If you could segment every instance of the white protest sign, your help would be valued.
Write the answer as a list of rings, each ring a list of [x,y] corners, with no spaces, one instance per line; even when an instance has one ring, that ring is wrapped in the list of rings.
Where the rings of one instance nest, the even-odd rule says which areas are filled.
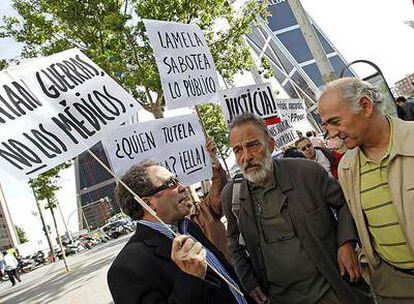
[[[138,103],[119,85],[100,68],[78,50],[72,49],[47,57],[39,58],[13,68],[0,72],[0,164],[9,172],[19,178],[32,177],[48,170],[59,164],[72,158],[89,148],[104,137],[104,131],[118,125],[123,122],[135,111],[139,109]]]
[[[153,49],[160,76],[164,96],[166,103],[168,109],[172,109],[210,102],[214,102],[218,100],[218,94],[219,84],[214,62],[201,30],[197,25],[193,25],[144,19],[143,21],[147,32],[148,37]]]
[[[237,116],[246,112],[252,113],[264,119],[270,117],[280,117],[278,114],[278,109],[273,96],[270,84],[258,84],[256,85],[252,85],[234,88],[226,90],[220,91],[220,102],[223,109],[225,118],[227,125]]]
[[[220,91],[220,102],[223,109],[226,122],[228,126],[232,120],[239,115],[246,112],[254,114],[262,118],[267,126],[271,135],[275,140],[275,150],[292,143],[296,140],[297,136],[289,119],[281,118],[280,114],[278,110],[277,100],[273,97],[271,85],[265,83],[234,88],[227,90]]]
[[[183,184],[188,185],[210,178],[212,174],[211,164],[209,155],[205,148],[205,139],[203,130],[196,115],[185,115],[142,122],[138,124],[126,125],[120,127],[114,130],[103,142],[105,148],[115,173],[120,176],[124,174],[131,166],[145,160],[152,160],[167,168],[178,177]]]
[[[294,128],[291,123],[288,119],[282,119],[279,123],[273,124],[267,124],[267,125],[270,135],[274,138],[275,142],[275,150],[279,150],[283,147],[291,144],[295,142],[298,138]]]
[[[306,107],[303,100],[301,99],[276,99],[276,104],[279,112],[282,117],[286,119],[289,119],[294,126],[307,120],[306,115],[307,115],[306,111]]]

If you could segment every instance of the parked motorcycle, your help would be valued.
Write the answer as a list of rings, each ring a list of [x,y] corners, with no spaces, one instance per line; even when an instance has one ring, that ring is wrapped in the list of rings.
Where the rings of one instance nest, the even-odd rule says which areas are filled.
[[[35,268],[35,264],[34,260],[31,259],[31,256],[21,257],[23,256],[18,256],[17,261],[18,259],[18,271],[21,273],[27,273],[31,271]]]
[[[37,253],[33,254],[31,258],[34,262],[35,263],[35,267],[48,264],[47,263],[47,260],[45,259],[45,255],[43,251],[39,250]]]

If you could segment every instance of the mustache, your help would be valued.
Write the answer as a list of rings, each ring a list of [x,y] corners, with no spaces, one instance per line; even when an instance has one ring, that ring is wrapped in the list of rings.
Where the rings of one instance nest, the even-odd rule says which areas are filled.
[[[244,164],[240,167],[243,167],[240,169],[246,170],[253,167],[260,166],[261,166],[261,163],[257,162],[248,162]]]

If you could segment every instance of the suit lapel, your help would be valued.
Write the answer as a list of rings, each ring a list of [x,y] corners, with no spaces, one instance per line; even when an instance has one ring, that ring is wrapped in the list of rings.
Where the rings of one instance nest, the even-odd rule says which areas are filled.
[[[160,257],[165,259],[170,260],[172,245],[172,240],[159,232],[152,229],[144,225],[137,223],[137,227],[135,237],[139,240],[144,242],[148,246],[154,248],[154,254]]]

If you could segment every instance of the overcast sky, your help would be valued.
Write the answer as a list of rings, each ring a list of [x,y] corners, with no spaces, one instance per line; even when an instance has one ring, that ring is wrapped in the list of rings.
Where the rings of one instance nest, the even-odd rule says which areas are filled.
[[[414,42],[414,30],[403,22],[407,20],[414,20],[414,10],[412,0],[387,1],[369,0],[351,0],[345,1],[341,0],[302,0],[302,4],[308,12],[348,62],[359,59],[366,59],[374,62],[381,68],[390,86],[408,74],[414,72],[414,61],[413,56]],[[40,227],[32,194],[26,183],[17,181],[8,174],[0,170],[0,182],[3,187],[12,217],[15,223],[25,229],[31,240],[42,240],[44,247],[46,242],[42,238],[42,232]],[[72,167],[62,175],[63,189],[58,195],[66,221],[69,219],[69,225],[74,231],[77,227],[77,219],[74,213],[76,206],[75,186]],[[18,46],[13,40],[0,40],[0,58],[12,58],[18,55]],[[10,15],[12,11],[7,0],[1,0],[0,5],[0,15]],[[366,69],[359,67],[356,72],[366,73]]]

